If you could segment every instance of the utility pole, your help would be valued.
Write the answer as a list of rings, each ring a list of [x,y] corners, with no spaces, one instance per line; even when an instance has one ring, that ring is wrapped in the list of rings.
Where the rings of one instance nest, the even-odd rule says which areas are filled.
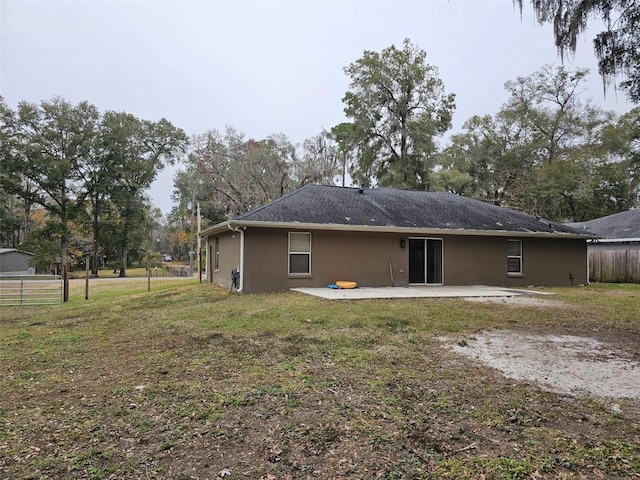
[[[200,237],[201,229],[201,214],[200,205],[197,201],[197,257],[198,265],[199,279],[199,283],[202,283],[202,266],[201,245],[201,235]]]

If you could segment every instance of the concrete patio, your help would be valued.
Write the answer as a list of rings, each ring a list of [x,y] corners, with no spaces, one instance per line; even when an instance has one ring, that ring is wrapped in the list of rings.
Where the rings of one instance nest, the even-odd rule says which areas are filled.
[[[476,297],[510,297],[526,295],[552,295],[552,293],[527,290],[484,286],[409,286],[407,287],[360,287],[352,289],[308,288],[292,288],[293,291],[329,299],[347,300],[352,299],[419,298]]]

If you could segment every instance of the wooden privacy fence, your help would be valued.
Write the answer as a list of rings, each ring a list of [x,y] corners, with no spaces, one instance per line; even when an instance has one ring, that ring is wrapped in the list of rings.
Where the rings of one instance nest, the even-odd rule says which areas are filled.
[[[640,283],[640,250],[604,250],[590,252],[589,257],[589,280],[593,282],[614,283]]]
[[[63,284],[61,275],[2,275],[0,278],[0,306],[40,305],[57,304],[62,303]]]

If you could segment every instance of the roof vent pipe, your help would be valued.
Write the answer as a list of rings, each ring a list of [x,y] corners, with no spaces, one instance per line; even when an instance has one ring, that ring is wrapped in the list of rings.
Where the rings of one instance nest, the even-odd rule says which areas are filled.
[[[359,186],[358,191],[361,195],[362,194],[364,193],[364,188],[360,187]]]

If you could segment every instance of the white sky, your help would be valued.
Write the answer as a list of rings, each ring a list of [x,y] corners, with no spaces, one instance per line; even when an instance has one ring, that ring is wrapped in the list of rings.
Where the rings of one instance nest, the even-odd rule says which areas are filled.
[[[231,125],[255,139],[282,132],[295,144],[345,120],[341,100],[349,85],[342,68],[359,58],[365,50],[380,51],[394,43],[399,47],[405,37],[427,52],[427,62],[437,67],[447,91],[457,94],[453,134],[471,115],[495,114],[507,97],[503,82],[533,73],[545,64],[560,64],[549,27],[536,25],[528,0],[522,18],[510,0],[336,1],[150,1],[112,0],[58,1],[0,0],[0,93],[12,109],[21,100],[36,102],[58,95],[74,103],[86,100],[101,109],[124,111],[154,122],[164,117],[191,135]],[[621,93],[609,90],[605,99],[591,45],[592,35],[580,39],[576,58],[564,64],[571,68],[586,67],[592,70],[583,98],[623,114],[632,108]],[[171,207],[174,169],[169,168],[162,172],[150,191],[153,203],[167,213]]]

